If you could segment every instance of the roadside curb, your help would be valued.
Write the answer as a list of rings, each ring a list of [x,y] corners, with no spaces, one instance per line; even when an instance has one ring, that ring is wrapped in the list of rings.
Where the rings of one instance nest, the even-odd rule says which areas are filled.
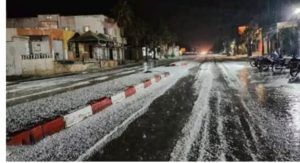
[[[156,75],[152,78],[144,81],[143,82],[133,86],[128,86],[125,90],[114,95],[110,97],[102,97],[96,100],[90,101],[87,106],[68,114],[63,116],[59,116],[47,122],[41,124],[37,124],[33,127],[29,129],[14,133],[7,140],[7,145],[32,145],[46,137],[54,134],[59,132],[64,129],[68,128],[101,111],[114,104],[121,102],[126,98],[130,97],[141,92],[152,85],[161,81],[161,79],[168,77],[171,74],[168,72],[164,72]]]

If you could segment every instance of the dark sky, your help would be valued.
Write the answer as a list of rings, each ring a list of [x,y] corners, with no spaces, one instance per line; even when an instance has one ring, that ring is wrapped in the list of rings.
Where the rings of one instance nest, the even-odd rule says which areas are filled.
[[[265,11],[268,5],[267,1],[271,1],[271,5],[276,1],[282,1],[280,0],[129,0],[139,16],[145,19],[154,21],[159,19],[166,22],[171,28],[171,30],[177,34],[181,43],[204,47],[211,45],[217,35],[231,35],[234,33],[236,26],[246,24],[255,17],[259,17],[261,13]],[[75,0],[23,0],[7,0],[7,17],[22,17],[35,16],[39,14],[57,13],[63,15],[96,14],[109,14],[111,9],[118,0],[83,0],[79,1]],[[290,0],[281,0],[285,2]]]

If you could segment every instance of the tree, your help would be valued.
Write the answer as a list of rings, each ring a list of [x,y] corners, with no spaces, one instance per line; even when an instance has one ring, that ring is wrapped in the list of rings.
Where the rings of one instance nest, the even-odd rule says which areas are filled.
[[[157,41],[156,39],[155,45],[160,47],[160,51],[164,54],[166,54],[166,50],[170,47],[169,46],[174,44],[177,40],[177,36],[169,30],[168,26],[164,23],[161,20],[160,22],[157,30],[156,37]]]
[[[127,29],[132,23],[133,16],[133,12],[130,6],[128,5],[127,1],[123,0],[119,0],[117,4],[112,10],[112,14],[116,21],[119,27],[120,27],[121,35],[123,37],[125,36],[126,38],[126,31]],[[123,54],[125,53],[124,48],[124,41],[122,37],[122,44]],[[122,58],[124,58],[123,56]]]
[[[112,14],[118,24],[118,25],[121,29],[122,36],[123,35],[125,35],[125,31],[132,23],[134,14],[131,8],[127,2],[128,1],[123,0],[119,0],[117,4],[112,10]]]
[[[146,22],[141,19],[136,17],[134,20],[135,23],[132,23],[128,28],[128,41],[132,46],[135,50],[134,49],[135,58],[138,60],[141,53],[140,51],[144,45],[144,39],[146,36],[147,30],[147,26]]]
[[[146,54],[149,49],[154,52],[154,58],[156,58],[156,48],[157,48],[163,45],[167,46],[176,41],[176,35],[172,34],[166,24],[162,23],[162,21],[157,22],[155,21],[149,22],[145,22],[142,18],[135,16],[134,12],[131,8],[127,1],[123,0],[119,0],[116,6],[112,9],[112,14],[122,31],[122,35],[126,37],[128,41],[128,45],[133,48],[134,54],[136,59],[139,59],[139,53],[137,49],[142,48],[144,45],[146,48]],[[146,55],[146,61],[147,59],[147,53]]]
[[[211,50],[212,51],[215,53],[221,53],[224,49],[223,42],[222,38],[218,37],[217,36],[214,42],[213,46]]]
[[[252,56],[253,47],[258,43],[259,39],[259,29],[257,25],[251,24],[246,28],[246,29],[244,33],[242,35],[242,41],[246,43],[247,51],[248,56]]]

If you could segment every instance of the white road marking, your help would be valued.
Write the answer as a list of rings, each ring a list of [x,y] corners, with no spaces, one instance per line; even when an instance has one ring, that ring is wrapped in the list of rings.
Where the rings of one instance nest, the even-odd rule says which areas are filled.
[[[68,88],[72,88],[72,87],[85,85],[91,83],[88,81],[84,82],[77,83],[66,87],[61,87],[53,89],[40,92],[27,95],[17,97],[8,99],[7,98],[6,102],[10,102],[12,101],[21,99],[29,97],[36,95],[40,95],[46,93],[50,93],[56,91],[57,91]]]

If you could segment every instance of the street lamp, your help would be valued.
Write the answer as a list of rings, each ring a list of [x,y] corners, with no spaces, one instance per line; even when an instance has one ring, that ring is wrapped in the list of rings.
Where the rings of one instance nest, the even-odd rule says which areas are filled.
[[[296,8],[294,11],[294,15],[295,15],[299,16],[300,14],[300,8]]]

